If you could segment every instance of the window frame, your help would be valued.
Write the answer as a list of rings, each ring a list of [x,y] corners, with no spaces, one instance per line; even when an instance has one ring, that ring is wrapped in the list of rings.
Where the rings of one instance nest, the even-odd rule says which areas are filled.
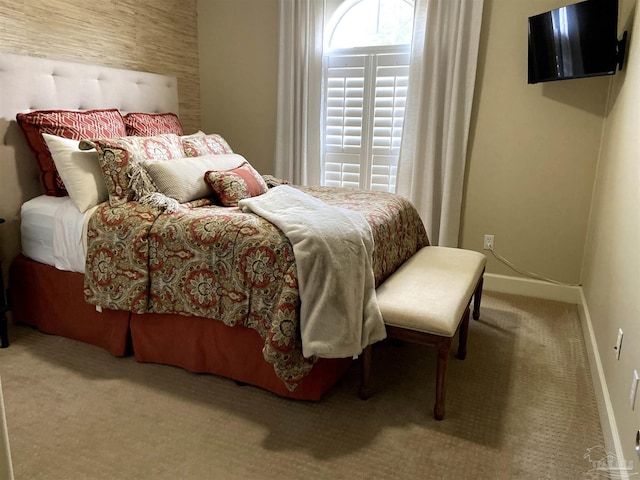
[[[324,56],[325,52],[333,50],[345,50],[344,48],[340,49],[331,49],[330,46],[331,40],[338,25],[347,13],[356,5],[365,0],[343,0],[337,7],[331,16],[328,23],[325,28],[325,34],[323,35],[324,39],[322,51]],[[405,3],[413,9],[415,8],[415,0],[394,0],[396,1]],[[371,48],[369,47],[351,47],[354,48]]]
[[[404,111],[408,86],[408,76],[411,44],[377,45],[360,46],[347,48],[329,48],[334,31],[350,9],[364,0],[345,0],[335,10],[325,29],[322,56],[320,116],[320,152],[319,179],[321,185],[347,186],[362,189],[395,192],[397,167],[401,137],[395,137],[397,117],[393,116],[396,109],[395,83],[394,87],[390,121],[384,122],[385,116],[376,117],[376,103],[382,98],[377,95],[377,83],[383,76],[379,75],[381,65],[379,61],[381,57],[398,55],[406,59],[406,63],[390,66],[407,72],[401,76],[405,78],[404,96],[399,100],[402,104],[402,130],[404,126]],[[343,142],[340,152],[337,143],[329,143],[329,137],[340,138],[339,134],[330,133],[332,126],[336,131],[342,129],[343,140],[348,137],[346,130],[354,127],[348,125],[348,114],[344,114],[340,122],[331,122],[332,116],[329,111],[331,101],[340,100],[339,95],[331,97],[329,83],[332,78],[339,79],[330,75],[329,64],[332,60],[341,57],[367,57],[364,62],[362,102],[360,121],[359,145],[355,147]],[[376,132],[389,130],[388,152],[375,142],[382,137],[376,137]],[[357,148],[357,169],[358,181],[349,181],[349,176],[356,176],[348,171],[351,164],[353,172],[356,167],[356,153],[348,150]],[[342,108],[346,111],[349,97],[346,91],[342,99]],[[394,0],[406,3],[413,9],[415,3],[411,0]],[[388,123],[390,127],[377,127],[376,122]],[[348,155],[353,155],[354,162],[347,161]],[[347,74],[343,87],[346,88]],[[384,138],[378,143],[385,144]],[[338,159],[342,154],[345,160]],[[332,156],[338,160],[332,162]]]

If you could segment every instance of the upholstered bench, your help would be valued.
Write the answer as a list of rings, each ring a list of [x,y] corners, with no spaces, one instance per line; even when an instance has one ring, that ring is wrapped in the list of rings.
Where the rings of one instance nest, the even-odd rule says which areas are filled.
[[[465,359],[471,298],[474,297],[473,318],[478,320],[486,257],[478,252],[454,248],[430,246],[421,249],[377,288],[377,298],[386,327],[388,337],[416,343],[435,346],[437,350],[435,417],[439,421],[444,417],[447,365],[454,334],[459,328],[458,358]],[[360,395],[363,399],[371,396],[369,377],[371,368],[371,345],[362,352],[362,380]]]

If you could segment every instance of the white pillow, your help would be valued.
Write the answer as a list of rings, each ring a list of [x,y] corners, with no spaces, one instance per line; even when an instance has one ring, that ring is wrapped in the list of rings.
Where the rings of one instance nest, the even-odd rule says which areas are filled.
[[[239,154],[225,154],[213,155],[189,157],[161,162],[142,162],[145,168],[151,177],[159,192],[182,203],[212,195],[211,189],[205,181],[204,176],[207,171],[213,170],[226,171],[237,167],[247,161]]]
[[[50,151],[56,167],[72,201],[82,213],[108,199],[108,194],[96,150],[83,151],[78,148],[79,141],[42,133]]]

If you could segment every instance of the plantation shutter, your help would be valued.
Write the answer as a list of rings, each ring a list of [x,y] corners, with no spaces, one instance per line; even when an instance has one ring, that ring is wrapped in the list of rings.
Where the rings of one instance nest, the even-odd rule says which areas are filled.
[[[324,83],[325,100],[322,169],[323,185],[390,191],[395,191],[395,182],[407,91],[409,53],[374,53],[358,55],[329,55],[325,62]]]
[[[325,78],[325,101],[326,107],[324,131],[323,158],[323,173],[324,185],[333,186],[360,187],[362,142],[363,116],[365,88],[365,77],[367,57],[359,55],[330,56],[326,65]]]
[[[397,166],[402,135],[409,71],[409,54],[376,55],[375,95],[374,105],[370,186],[370,190],[381,190],[395,192]]]

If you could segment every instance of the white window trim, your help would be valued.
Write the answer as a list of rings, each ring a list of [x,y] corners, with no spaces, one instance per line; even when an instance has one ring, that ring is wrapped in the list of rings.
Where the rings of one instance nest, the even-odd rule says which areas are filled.
[[[335,30],[337,26],[349,10],[363,0],[344,0],[337,8],[329,20],[326,29],[327,34],[324,37],[323,51],[326,52],[331,51],[329,46]],[[402,0],[410,6],[414,9],[414,0]]]

